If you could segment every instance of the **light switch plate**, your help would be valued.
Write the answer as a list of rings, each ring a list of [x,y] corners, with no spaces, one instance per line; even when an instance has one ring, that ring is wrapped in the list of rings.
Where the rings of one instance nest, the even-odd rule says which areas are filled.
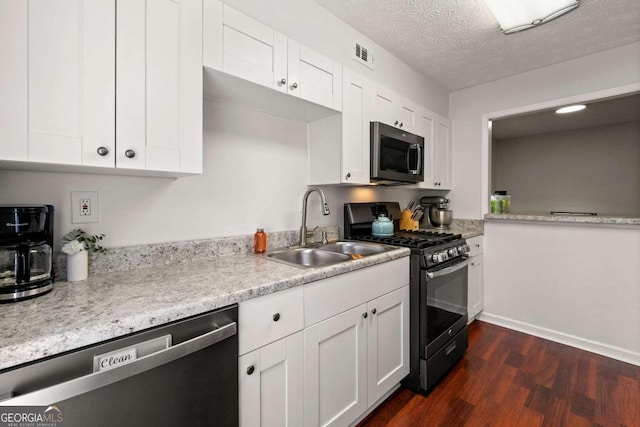
[[[98,193],[97,191],[73,191],[71,194],[72,224],[91,223],[99,222],[99,216]]]

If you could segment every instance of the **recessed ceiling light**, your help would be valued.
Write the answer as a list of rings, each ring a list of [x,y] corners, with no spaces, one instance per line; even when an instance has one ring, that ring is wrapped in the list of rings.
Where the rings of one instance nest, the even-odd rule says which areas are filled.
[[[491,11],[499,23],[504,34],[509,34],[535,27],[554,19],[575,9],[579,6],[579,0],[520,0],[516,1],[512,0],[485,0]]]
[[[578,105],[573,105],[562,107],[556,110],[557,115],[558,114],[563,114],[575,112],[582,110],[586,108],[586,105],[580,104],[576,104]]]

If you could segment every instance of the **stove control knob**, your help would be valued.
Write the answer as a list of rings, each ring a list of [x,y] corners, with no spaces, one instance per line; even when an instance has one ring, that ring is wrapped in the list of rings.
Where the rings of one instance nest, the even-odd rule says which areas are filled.
[[[458,247],[458,252],[461,254],[465,254],[470,252],[470,250],[469,246],[465,244]]]
[[[443,262],[448,260],[449,258],[447,252],[448,251],[442,251],[437,254],[439,262]]]
[[[455,247],[448,250],[448,254],[450,257],[454,257],[458,256],[458,251]]]
[[[433,263],[437,263],[439,262],[439,258],[437,253],[433,253],[435,254],[432,254],[430,258]]]

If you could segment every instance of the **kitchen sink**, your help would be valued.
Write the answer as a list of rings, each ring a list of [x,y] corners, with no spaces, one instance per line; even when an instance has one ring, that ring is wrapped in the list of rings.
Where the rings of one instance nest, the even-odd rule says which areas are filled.
[[[266,253],[266,257],[273,260],[300,267],[307,268],[312,268],[323,267],[351,260],[351,256],[345,254],[312,248],[294,248],[292,249],[284,249]]]
[[[370,255],[382,253],[390,250],[389,248],[379,244],[347,241],[339,241],[332,243],[326,244],[318,247],[318,249],[349,255]]]
[[[394,248],[379,244],[348,241],[339,241],[321,245],[315,244],[310,247],[293,247],[270,250],[265,253],[267,259],[303,268],[316,268],[323,267],[355,259],[360,259],[364,257],[381,253],[394,249]]]

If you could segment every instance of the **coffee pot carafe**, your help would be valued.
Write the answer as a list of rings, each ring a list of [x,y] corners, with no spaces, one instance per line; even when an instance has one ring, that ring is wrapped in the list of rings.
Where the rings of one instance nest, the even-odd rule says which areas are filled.
[[[52,289],[53,276],[52,271],[53,225],[54,207],[50,205],[21,205],[11,206],[1,205],[0,210],[0,302],[9,302],[22,300],[44,294]]]

